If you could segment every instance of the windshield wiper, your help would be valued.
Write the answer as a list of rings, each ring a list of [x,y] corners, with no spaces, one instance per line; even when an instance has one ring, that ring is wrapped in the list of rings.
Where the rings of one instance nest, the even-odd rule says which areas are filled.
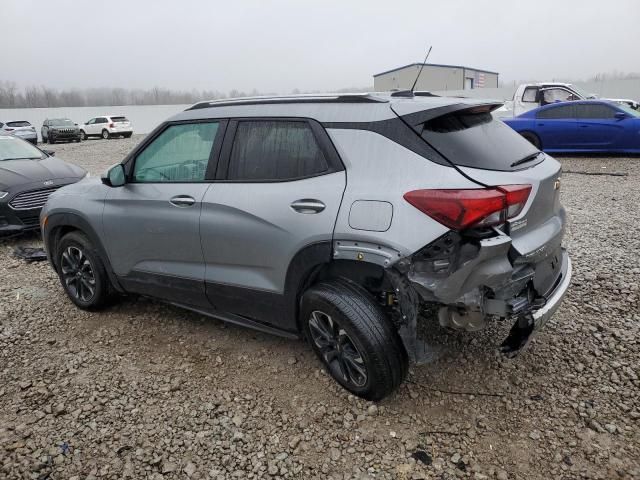
[[[528,162],[534,160],[540,155],[544,153],[545,152],[539,151],[535,153],[527,156],[517,161],[513,162],[510,166],[510,167],[514,167]]]

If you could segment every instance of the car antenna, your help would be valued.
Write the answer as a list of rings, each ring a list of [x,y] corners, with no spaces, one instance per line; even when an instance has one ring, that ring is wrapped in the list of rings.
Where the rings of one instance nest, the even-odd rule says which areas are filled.
[[[432,46],[430,46],[423,62],[418,73],[412,86],[410,90],[413,94],[413,92],[417,84],[419,78],[422,72],[423,68],[427,61],[429,56],[432,49]]]
[[[420,69],[418,73],[410,90],[405,90],[395,91],[391,93],[391,97],[395,97],[412,98],[414,97],[414,90],[421,74],[424,66],[426,63],[432,49],[432,46],[430,46],[423,62],[420,67]]]

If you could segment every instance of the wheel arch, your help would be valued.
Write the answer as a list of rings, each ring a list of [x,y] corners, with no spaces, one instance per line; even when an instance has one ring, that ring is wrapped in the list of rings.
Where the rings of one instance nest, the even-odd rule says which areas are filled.
[[[56,254],[59,243],[63,236],[70,232],[78,231],[86,235],[99,253],[100,257],[103,262],[110,281],[115,290],[123,294],[124,290],[118,281],[110,262],[107,252],[102,243],[98,234],[88,221],[79,215],[72,213],[64,212],[66,213],[54,213],[47,216],[46,224],[43,230],[43,240],[45,244],[45,248],[49,255],[49,261],[57,272],[59,267],[56,263]]]

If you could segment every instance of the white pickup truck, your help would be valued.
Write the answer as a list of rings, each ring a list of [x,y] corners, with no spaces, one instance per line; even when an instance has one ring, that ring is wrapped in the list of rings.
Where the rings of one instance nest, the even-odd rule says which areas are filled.
[[[496,112],[500,117],[516,116],[538,107],[557,102],[562,101],[593,99],[597,98],[597,95],[584,92],[576,86],[568,83],[546,82],[540,83],[532,83],[522,84],[517,88],[512,101],[507,101],[503,107]],[[605,99],[618,103],[625,104],[637,110],[640,109],[639,103],[633,100],[627,99]]]

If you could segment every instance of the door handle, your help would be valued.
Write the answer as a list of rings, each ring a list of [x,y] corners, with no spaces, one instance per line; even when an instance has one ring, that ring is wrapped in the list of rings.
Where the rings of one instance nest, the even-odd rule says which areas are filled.
[[[191,206],[195,204],[195,199],[192,197],[185,195],[177,195],[179,196],[175,196],[170,199],[170,203],[178,207],[187,207]]]
[[[299,213],[306,214],[310,214],[319,213],[323,211],[327,206],[321,201],[313,199],[301,199],[296,201],[295,201],[290,205],[293,210]]]

